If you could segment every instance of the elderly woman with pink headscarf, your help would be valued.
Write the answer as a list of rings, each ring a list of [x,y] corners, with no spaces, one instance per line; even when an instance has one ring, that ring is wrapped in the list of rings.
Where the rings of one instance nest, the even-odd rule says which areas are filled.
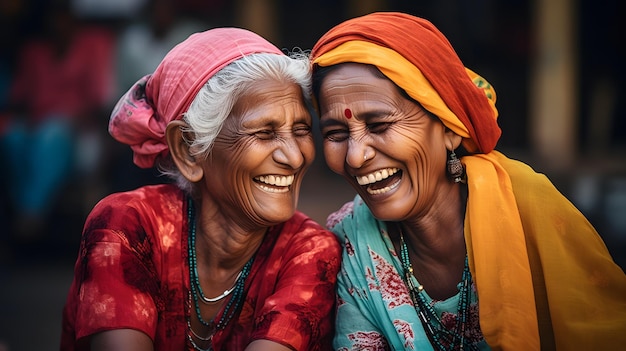
[[[336,277],[340,262],[340,246],[334,235],[295,209],[303,176],[314,157],[309,100],[310,65],[305,54],[287,55],[254,33],[238,28],[218,28],[192,35],[171,50],[153,74],[140,79],[118,103],[111,116],[109,131],[115,139],[132,147],[135,163],[141,167],[157,167],[174,179],[173,184],[152,185],[106,197],[97,204],[86,220],[73,280],[63,314],[61,350],[328,350],[331,346]]]
[[[322,35],[312,50],[314,92],[319,109],[326,161],[330,169],[343,176],[359,195],[330,217],[327,225],[345,244],[338,282],[338,305],[334,349],[341,350],[612,350],[626,343],[626,275],[614,261],[593,226],[543,175],[495,150],[501,132],[497,124],[496,93],[487,81],[464,66],[445,36],[430,21],[403,13],[375,13],[345,21]]]

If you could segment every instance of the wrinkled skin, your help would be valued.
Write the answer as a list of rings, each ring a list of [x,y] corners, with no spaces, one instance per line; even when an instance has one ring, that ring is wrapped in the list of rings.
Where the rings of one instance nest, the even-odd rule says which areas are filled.
[[[311,116],[305,106],[300,87],[292,83],[288,84],[272,80],[259,81],[237,101],[230,116],[226,121],[214,144],[212,152],[202,165],[204,177],[200,186],[203,201],[209,201],[217,204],[224,217],[248,230],[269,226],[288,220],[296,209],[300,186],[305,172],[312,162],[315,155],[314,143],[311,131]],[[272,175],[288,181],[289,177],[293,177],[293,183],[287,186],[272,184],[268,181],[262,182],[259,177],[272,177]]]
[[[377,219],[386,221],[396,252],[400,252],[400,230],[402,230],[408,248],[411,264],[418,280],[433,298],[444,299],[454,295],[463,269],[465,250],[463,231],[463,210],[460,185],[449,180],[446,173],[447,150],[452,150],[459,146],[462,138],[445,127],[440,120],[426,112],[421,106],[405,96],[401,90],[372,66],[350,63],[335,66],[322,81],[319,97],[320,125],[324,143],[324,154],[329,168],[341,175],[354,187]]]
[[[301,89],[297,84],[268,79],[254,82],[235,103],[230,114],[224,123],[207,157],[193,151],[185,140],[193,136],[183,136],[184,121],[173,121],[168,126],[168,144],[172,157],[181,173],[194,184],[194,201],[196,208],[196,239],[197,271],[205,296],[217,296],[232,287],[238,273],[259,247],[269,227],[291,219],[296,209],[300,186],[305,172],[314,159],[315,151],[311,128],[312,118],[305,105]],[[202,304],[200,308],[203,316],[214,316],[223,305],[222,301],[210,305]],[[192,329],[206,334],[206,329],[195,317],[191,321]]]
[[[402,221],[412,218],[434,215],[452,189],[451,185],[446,176],[446,149],[452,149],[454,136],[439,120],[430,115],[418,104],[406,98],[397,87],[372,67],[358,64],[344,64],[329,73],[323,82],[319,98],[321,131],[324,139],[324,152],[328,166],[335,172],[343,176],[356,190],[368,205],[376,217],[382,220]],[[368,176],[380,179],[380,170],[398,169],[399,171],[388,178],[376,183],[360,185],[356,178]],[[345,109],[350,109],[352,118],[346,118]]]

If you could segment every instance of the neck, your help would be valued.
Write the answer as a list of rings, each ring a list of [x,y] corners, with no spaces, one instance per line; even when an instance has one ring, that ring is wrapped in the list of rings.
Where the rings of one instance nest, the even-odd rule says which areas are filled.
[[[465,205],[465,187],[457,186],[450,192],[436,205],[431,206],[428,212],[409,218],[391,225],[392,238],[395,243],[399,243],[399,230],[403,233],[406,242],[412,254],[425,260],[432,260],[438,262],[448,262],[453,256],[461,260],[465,255],[464,225]]]
[[[408,259],[414,271],[415,276],[428,292],[430,296],[436,299],[445,299],[457,293],[457,285],[461,279],[466,255],[466,249],[464,237],[464,198],[456,192],[457,196],[448,196],[444,206],[434,206],[428,214],[398,222],[388,224],[389,231],[397,253],[401,253],[401,235],[406,243],[406,248]]]
[[[212,276],[223,274],[227,276],[236,274],[254,254],[260,246],[269,228],[259,226],[252,228],[242,227],[239,222],[228,217],[224,213],[219,207],[208,201],[195,202],[196,237],[196,249],[199,265],[210,271]]]
[[[208,296],[217,296],[232,288],[233,283],[251,260],[261,243],[263,235],[250,236],[234,235],[230,232],[221,232],[219,227],[202,226],[198,224],[213,222],[204,220],[202,214],[190,199],[188,205],[189,234],[188,241],[189,245],[190,269],[197,276],[199,284],[205,287]],[[248,242],[241,239],[248,238]]]
[[[226,276],[235,275],[256,252],[260,246],[264,237],[266,230],[258,233],[245,235],[228,232],[217,233],[211,230],[204,229],[198,230],[196,237],[196,249],[198,261],[198,266],[208,271],[212,277]]]

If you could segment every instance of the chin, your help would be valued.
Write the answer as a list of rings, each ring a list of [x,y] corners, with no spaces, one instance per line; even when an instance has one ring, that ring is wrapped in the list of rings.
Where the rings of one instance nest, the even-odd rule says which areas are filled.
[[[295,202],[291,200],[284,200],[275,200],[270,202],[266,204],[259,204],[256,212],[258,217],[262,219],[267,222],[270,222],[274,224],[281,223],[286,221],[292,217],[296,210],[296,206]]]
[[[384,221],[398,221],[402,220],[406,218],[406,212],[398,208],[396,204],[394,203],[389,204],[384,202],[367,201],[371,199],[364,198],[364,200],[374,217],[379,220]]]
[[[394,213],[390,213],[390,211],[383,210],[379,210],[377,211],[371,208],[370,209],[370,210],[375,218],[381,221],[398,221],[397,217]]]
[[[260,216],[265,222],[270,223],[270,225],[274,225],[288,221],[295,213],[295,208],[290,210],[277,210],[277,212],[272,211],[271,213],[264,212],[259,214]]]

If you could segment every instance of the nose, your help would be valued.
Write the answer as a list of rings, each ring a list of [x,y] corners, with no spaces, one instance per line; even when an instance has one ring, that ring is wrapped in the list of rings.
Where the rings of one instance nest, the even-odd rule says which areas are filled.
[[[272,155],[275,162],[286,165],[294,169],[299,168],[303,166],[306,160],[300,145],[295,137],[287,137],[281,139],[280,144],[274,151]]]
[[[346,156],[346,162],[350,167],[355,168],[359,168],[363,166],[363,164],[370,160],[375,155],[375,150],[364,140],[358,140],[350,138],[348,144],[348,148]]]

